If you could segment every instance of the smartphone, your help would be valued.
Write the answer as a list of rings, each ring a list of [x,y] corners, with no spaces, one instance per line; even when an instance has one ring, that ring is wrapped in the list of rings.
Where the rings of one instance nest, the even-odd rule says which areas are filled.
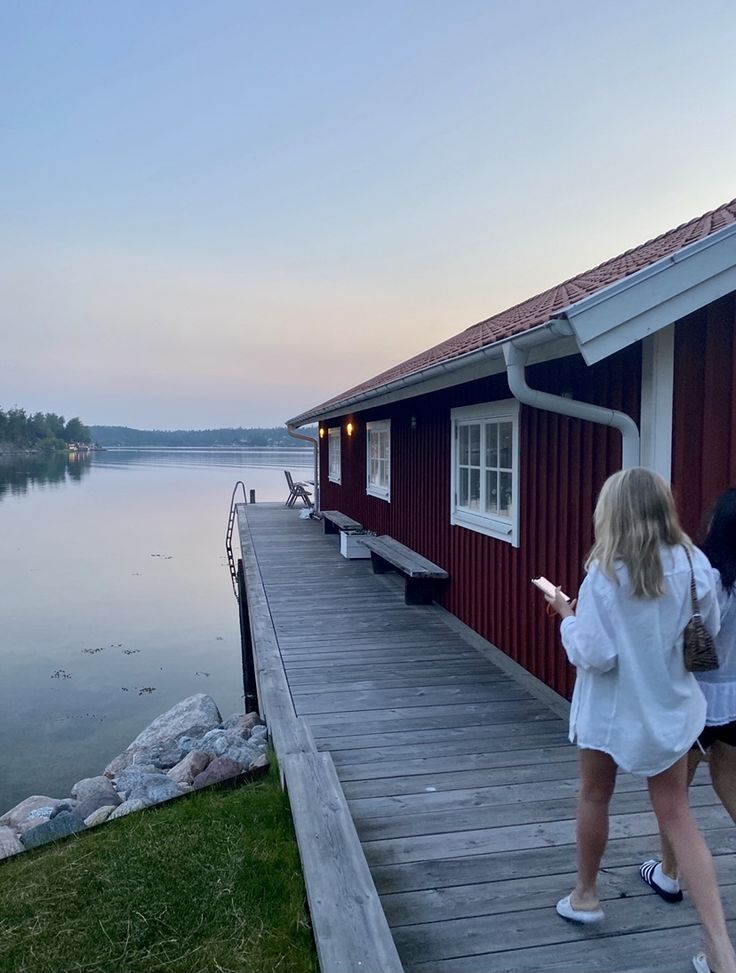
[[[553,598],[555,594],[555,587],[545,576],[540,576],[531,579],[531,583],[533,584],[546,595]],[[560,593],[565,600],[569,602],[571,598],[561,591]]]

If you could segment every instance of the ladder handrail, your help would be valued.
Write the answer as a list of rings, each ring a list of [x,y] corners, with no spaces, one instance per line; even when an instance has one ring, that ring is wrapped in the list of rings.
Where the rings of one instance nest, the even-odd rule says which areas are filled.
[[[243,502],[247,503],[245,484],[240,480],[235,483],[231,497],[229,514],[228,519],[225,545],[228,558],[228,563],[234,594],[239,601],[237,572],[234,559],[232,545],[232,538],[234,527],[235,517],[236,495],[239,486],[242,488],[243,498]]]

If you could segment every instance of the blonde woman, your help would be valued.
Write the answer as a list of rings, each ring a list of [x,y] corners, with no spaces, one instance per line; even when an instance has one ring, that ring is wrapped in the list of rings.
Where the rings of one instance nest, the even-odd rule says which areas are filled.
[[[570,740],[576,740],[580,751],[580,786],[577,816],[577,882],[573,891],[557,903],[557,911],[564,919],[590,924],[604,919],[597,889],[597,875],[608,837],[608,809],[618,769],[646,777],[651,801],[660,829],[670,840],[704,929],[706,954],[694,958],[695,969],[736,973],[736,958],[727,931],[711,855],[687,807],[687,753],[704,727],[706,702],[694,676],[683,667],[683,632],[690,615],[690,553],[705,624],[714,632],[719,626],[719,610],[711,569],[705,556],[695,548],[680,527],[669,486],[656,473],[638,468],[615,473],[603,486],[594,513],[595,542],[586,563],[587,574],[581,586],[576,611],[558,591],[546,599],[562,618],[561,638],[569,660],[578,669],[570,714]]]

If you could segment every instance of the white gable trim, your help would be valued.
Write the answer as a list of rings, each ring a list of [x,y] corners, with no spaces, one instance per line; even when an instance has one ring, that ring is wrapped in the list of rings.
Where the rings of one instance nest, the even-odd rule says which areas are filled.
[[[559,315],[572,325],[582,355],[587,364],[594,364],[635,342],[641,340],[736,289],[736,225],[730,225],[569,307]]]
[[[669,483],[671,478],[673,414],[674,364],[674,324],[645,339],[642,345],[641,417],[640,421],[641,439],[641,465],[656,471]]]

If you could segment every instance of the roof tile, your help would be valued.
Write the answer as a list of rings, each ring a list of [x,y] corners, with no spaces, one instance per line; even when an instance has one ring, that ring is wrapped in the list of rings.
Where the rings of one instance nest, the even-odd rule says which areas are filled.
[[[736,223],[736,199],[715,209],[618,256],[470,327],[435,346],[314,407],[297,418],[306,420],[339,406],[342,402],[378,389],[396,380],[404,378],[441,362],[451,360],[542,324],[569,306],[586,297],[729,225]]]

